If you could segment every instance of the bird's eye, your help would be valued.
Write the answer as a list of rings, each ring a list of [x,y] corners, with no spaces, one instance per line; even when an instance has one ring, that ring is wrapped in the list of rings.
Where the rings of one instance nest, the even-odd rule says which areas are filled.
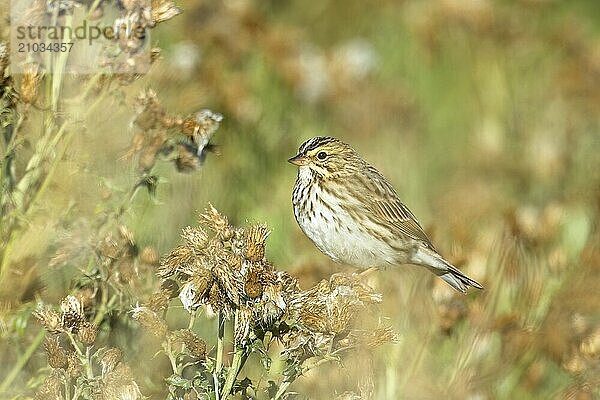
[[[324,160],[327,156],[327,153],[323,151],[322,151],[317,154],[317,158],[320,160]]]

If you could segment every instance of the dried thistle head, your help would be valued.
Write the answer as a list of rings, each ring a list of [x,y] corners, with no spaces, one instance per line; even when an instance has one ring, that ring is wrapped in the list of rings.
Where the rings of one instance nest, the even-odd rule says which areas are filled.
[[[202,360],[206,357],[206,345],[205,341],[189,329],[176,330],[178,331],[173,332],[172,336],[174,340],[181,342],[185,347],[187,353],[194,358]]]
[[[121,362],[117,364],[114,369],[106,373],[102,380],[101,389],[101,398],[106,399],[122,399],[133,400],[142,399],[143,397],[136,382],[135,383],[130,367]]]
[[[81,325],[77,333],[77,339],[82,343],[90,347],[95,342],[98,331],[96,326],[90,322],[84,321]]]
[[[26,68],[22,76],[21,82],[20,89],[21,100],[26,104],[32,104],[36,99],[38,94],[39,84],[43,77],[43,76],[39,70],[39,66],[36,64],[32,64]]]
[[[106,375],[114,370],[118,363],[122,362],[122,353],[120,349],[113,347],[106,350],[102,356],[101,361],[102,372],[102,376],[105,377]]]
[[[375,348],[385,344],[398,342],[398,336],[392,327],[378,327],[371,330],[353,330],[344,338],[338,342],[337,346],[341,348],[345,347],[349,348],[358,347]]]
[[[205,269],[200,269],[197,273],[192,276],[189,281],[183,285],[179,294],[180,301],[186,310],[190,312],[197,310],[202,304],[206,303],[209,292],[213,286],[213,278],[211,272]]]
[[[68,365],[68,355],[64,348],[60,344],[58,336],[47,336],[44,341],[44,349],[46,353],[48,360],[48,365],[53,368],[67,369]]]
[[[186,247],[194,252],[194,254],[199,255],[203,253],[209,243],[208,236],[204,230],[200,227],[194,227],[188,226],[182,230],[181,236],[185,242]]]
[[[252,271],[247,274],[246,279],[244,286],[244,290],[246,294],[250,299],[254,299],[262,296],[263,290],[262,284],[260,283],[258,275],[255,271]]]
[[[139,94],[136,99],[135,109],[137,114],[133,122],[143,131],[147,131],[158,127],[159,123],[165,112],[161,104],[155,91],[151,89],[147,89]]]
[[[217,285],[222,292],[222,296],[228,300],[236,306],[240,306],[244,292],[244,279],[240,272],[230,268],[226,260],[219,260],[220,262],[213,266],[211,271]]]
[[[248,307],[243,306],[237,312],[235,317],[234,328],[234,341],[237,346],[242,346],[250,342],[255,337],[251,337],[250,333],[253,327],[253,314],[252,310]]]
[[[168,307],[171,297],[171,290],[161,290],[160,291],[153,293],[148,301],[147,305],[153,312],[160,313],[166,311]],[[173,282],[171,279],[169,282]]]
[[[314,287],[304,292],[299,293],[291,298],[292,309],[296,311],[301,324],[311,330],[319,332],[339,334],[349,328],[350,323],[357,314],[359,310],[367,304],[381,302],[381,296],[375,292],[360,280],[359,276],[344,274],[335,274],[327,281],[323,280]]]
[[[221,214],[209,203],[207,208],[204,213],[200,215],[199,220],[200,224],[205,224],[219,236],[221,240],[227,241],[230,240],[234,232],[231,226],[229,225],[227,217]]]
[[[217,284],[213,284],[210,289],[208,299],[208,303],[214,313],[219,312],[225,312],[226,314],[230,311],[228,307],[227,300],[220,289]]]
[[[153,266],[158,265],[159,258],[157,250],[154,247],[150,246],[145,246],[140,253],[139,257],[141,262],[147,265],[149,265]]]
[[[34,396],[34,400],[60,400],[64,398],[61,391],[64,385],[61,374],[54,370],[44,381],[40,387],[36,392]]]
[[[62,301],[60,306],[62,314],[61,317],[61,325],[63,330],[67,332],[77,333],[81,326],[85,321],[85,317],[83,313],[83,308],[81,303],[78,298],[72,295],[69,295]]]
[[[140,323],[141,326],[152,334],[157,337],[163,337],[167,334],[168,328],[166,322],[155,312],[149,308],[141,306],[137,306],[131,310],[132,318]]]
[[[176,247],[165,257],[160,261],[159,268],[157,273],[160,278],[165,279],[172,277],[176,277],[183,273],[186,270],[190,270],[190,267],[194,260],[194,251],[187,246],[181,245]]]
[[[75,378],[81,376],[83,372],[83,366],[80,360],[74,352],[69,352],[68,355],[68,365],[66,371],[68,376],[72,378]]]
[[[152,11],[151,16],[153,24],[157,24],[171,19],[176,16],[182,13],[182,10],[174,4],[174,2],[167,0],[152,0],[152,5],[151,9]]]
[[[57,312],[48,307],[40,307],[40,309],[36,310],[33,314],[40,322],[46,331],[54,334],[63,332],[61,317]]]
[[[245,242],[245,257],[249,260],[255,262],[263,260],[265,253],[265,242],[270,233],[266,226],[267,225],[259,224],[260,225],[255,225],[246,230],[244,234]]]

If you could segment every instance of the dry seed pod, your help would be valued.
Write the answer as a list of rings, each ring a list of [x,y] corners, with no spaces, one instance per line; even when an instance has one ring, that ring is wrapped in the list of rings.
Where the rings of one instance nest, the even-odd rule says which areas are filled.
[[[106,350],[102,356],[101,360],[102,372],[102,376],[104,376],[108,373],[113,371],[117,364],[121,362],[122,358],[122,353],[120,349],[112,347]]]
[[[39,72],[39,68],[37,64],[27,67],[22,76],[21,84],[20,89],[20,96],[22,101],[27,104],[32,104],[36,100],[38,93],[39,84],[43,77]]]
[[[152,10],[151,17],[153,24],[157,24],[168,20],[182,13],[182,10],[174,4],[174,2],[167,0],[152,0]]]
[[[55,371],[46,378],[40,387],[35,393],[34,400],[60,400],[64,398],[62,395],[61,390],[64,384],[59,374]]]
[[[194,259],[194,255],[193,250],[186,246],[181,245],[174,248],[166,257],[161,260],[157,274],[163,279],[175,276],[183,270],[187,268],[188,270]]]
[[[61,347],[58,336],[50,336],[45,338],[44,343],[44,348],[47,355],[48,361],[48,365],[53,368],[57,368],[66,369],[68,366],[68,356],[65,350]]]
[[[58,333],[63,332],[63,327],[60,315],[55,311],[48,308],[44,308],[34,312],[34,315],[43,326],[49,333]]]
[[[204,359],[206,356],[206,344],[203,339],[202,339],[189,329],[184,329],[173,332],[173,337],[178,340],[182,342],[185,346],[189,354],[194,357],[198,359]]]
[[[139,322],[142,327],[157,337],[163,337],[167,334],[168,328],[166,322],[157,315],[154,311],[147,307],[142,307],[138,306],[131,310],[132,316],[133,319]]]
[[[91,323],[86,321],[82,323],[77,333],[77,337],[80,342],[88,346],[92,345],[95,341],[97,334],[97,327]]]
[[[248,260],[255,262],[259,261],[263,259],[265,254],[265,242],[270,233],[265,225],[255,225],[245,231],[245,235],[244,236],[246,244],[246,248],[245,255]]]
[[[159,258],[158,253],[154,247],[150,246],[145,246],[142,250],[140,254],[140,261],[145,264],[150,265],[157,265],[159,260]]]
[[[247,276],[244,288],[246,294],[249,298],[253,299],[257,298],[261,296],[263,292],[263,288],[259,281],[258,276],[255,272],[250,272]]]

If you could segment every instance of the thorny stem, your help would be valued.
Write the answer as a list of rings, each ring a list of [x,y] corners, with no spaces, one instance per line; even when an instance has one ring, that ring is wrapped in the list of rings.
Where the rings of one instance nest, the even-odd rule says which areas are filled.
[[[0,393],[4,393],[18,375],[23,368],[37,349],[41,343],[45,336],[45,330],[41,329],[30,344],[22,355],[21,355],[8,374],[4,379],[0,385]]]

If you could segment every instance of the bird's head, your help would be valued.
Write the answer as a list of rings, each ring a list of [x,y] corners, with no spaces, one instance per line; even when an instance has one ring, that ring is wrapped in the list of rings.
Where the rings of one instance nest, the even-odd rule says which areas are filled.
[[[300,170],[306,169],[312,171],[314,175],[325,179],[329,179],[347,174],[353,173],[358,164],[356,160],[360,160],[353,149],[347,144],[335,138],[329,137],[313,137],[302,144],[299,149],[298,154],[288,160],[292,164],[299,166]]]

